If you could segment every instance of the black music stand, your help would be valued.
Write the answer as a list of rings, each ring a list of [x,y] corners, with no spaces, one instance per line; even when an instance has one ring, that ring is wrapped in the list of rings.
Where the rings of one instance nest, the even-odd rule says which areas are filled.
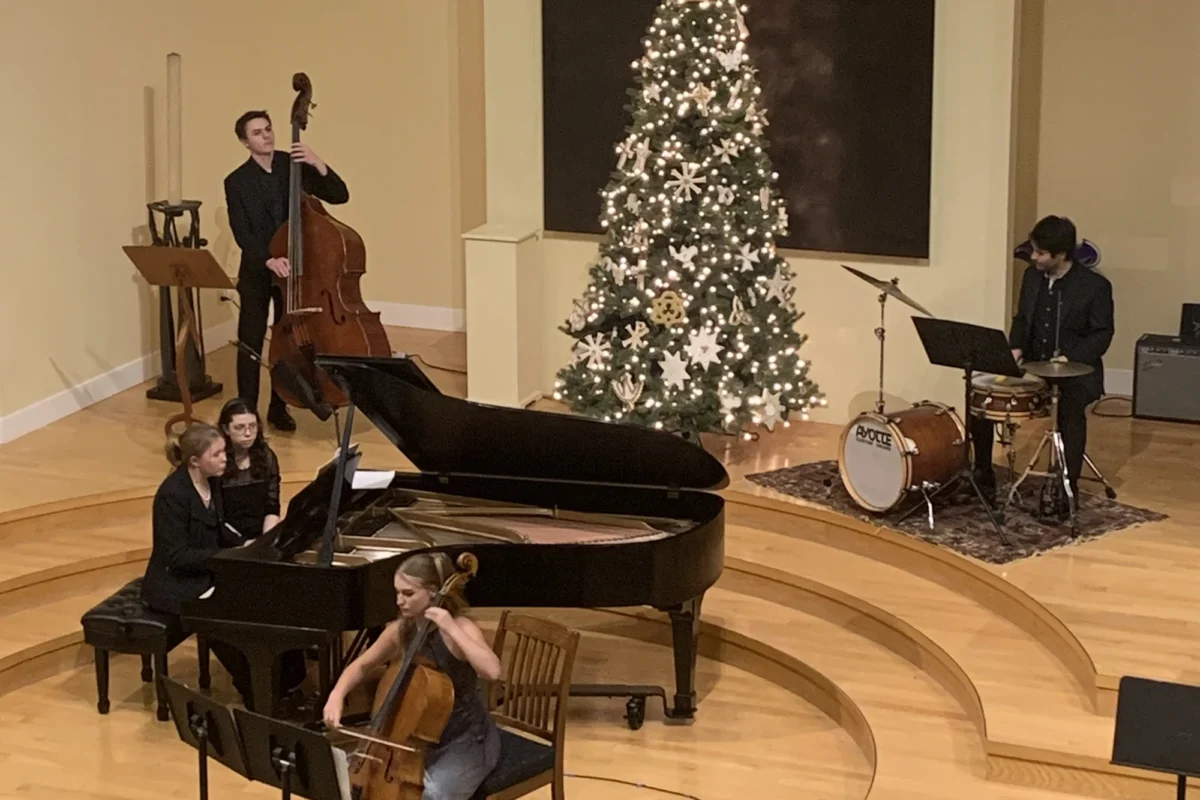
[[[283,800],[288,800],[293,794],[313,800],[341,800],[345,796],[339,780],[331,743],[323,734],[236,707],[233,711],[243,741],[247,758],[248,776],[251,780],[280,788]]]
[[[1013,377],[1022,377],[1022,373],[1013,356],[1006,335],[999,330],[957,321],[913,316],[913,321],[931,364],[964,370],[964,394],[963,419],[966,436],[964,444],[963,464],[958,475],[934,492],[931,499],[962,480],[969,483],[987,514],[1002,543],[1009,544],[996,513],[986,499],[974,478],[972,466],[972,440],[970,413],[970,397],[973,375],[975,371]],[[914,511],[919,505],[903,514],[901,521]]]
[[[161,676],[168,702],[180,739],[199,751],[199,796],[201,800],[208,800],[207,761],[210,756],[243,777],[248,777],[247,760],[234,718],[229,708],[188,688],[169,677]]]
[[[1186,798],[1186,777],[1200,777],[1200,687],[1125,676],[1120,679],[1111,763],[1177,775],[1177,799]]]

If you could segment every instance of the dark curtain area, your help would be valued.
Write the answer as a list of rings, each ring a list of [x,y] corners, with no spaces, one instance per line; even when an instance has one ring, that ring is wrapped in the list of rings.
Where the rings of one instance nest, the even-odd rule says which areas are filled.
[[[786,248],[920,258],[928,256],[933,58],[934,0],[750,0],[747,22],[751,32],[749,46],[771,125],[765,129],[769,152],[789,209],[791,231],[779,244]],[[633,85],[632,63],[642,55],[641,37],[652,20],[658,4],[644,0],[544,0],[543,17],[545,217],[547,230],[601,234],[599,192],[607,183],[617,160],[613,148],[631,122],[626,108]]]

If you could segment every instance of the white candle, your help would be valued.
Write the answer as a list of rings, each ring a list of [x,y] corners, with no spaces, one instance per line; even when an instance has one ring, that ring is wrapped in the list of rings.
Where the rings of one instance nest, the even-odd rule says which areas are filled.
[[[181,161],[182,139],[181,90],[181,59],[179,53],[170,53],[167,58],[168,76],[167,85],[168,203],[172,205],[179,205],[182,201],[182,172]]]

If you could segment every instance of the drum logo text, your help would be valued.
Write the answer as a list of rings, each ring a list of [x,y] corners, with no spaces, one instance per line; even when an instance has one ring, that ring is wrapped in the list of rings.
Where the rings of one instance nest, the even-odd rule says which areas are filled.
[[[856,441],[863,443],[873,444],[880,449],[887,450],[892,450],[893,438],[890,432],[862,425],[856,427]]]

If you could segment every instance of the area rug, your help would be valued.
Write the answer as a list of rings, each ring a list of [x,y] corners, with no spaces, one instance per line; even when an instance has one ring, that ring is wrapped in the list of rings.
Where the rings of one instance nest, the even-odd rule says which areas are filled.
[[[966,483],[935,498],[933,502],[934,524],[930,530],[927,508],[922,497],[916,496],[921,507],[901,522],[900,518],[915,502],[908,499],[896,509],[885,514],[874,514],[863,509],[854,502],[843,485],[836,461],[827,460],[746,476],[754,483],[864,521],[889,528],[944,548],[993,564],[1003,564],[1043,553],[1061,547],[1085,542],[1137,525],[1166,519],[1167,515],[1121,503],[1090,491],[1085,480],[1078,515],[1078,538],[1072,538],[1070,526],[1039,521],[1033,514],[1045,478],[1030,475],[1021,485],[1018,499],[1006,509],[1003,529],[1009,544],[1002,543],[971,486]],[[1009,470],[997,466],[998,498],[1003,500],[1009,484]]]

